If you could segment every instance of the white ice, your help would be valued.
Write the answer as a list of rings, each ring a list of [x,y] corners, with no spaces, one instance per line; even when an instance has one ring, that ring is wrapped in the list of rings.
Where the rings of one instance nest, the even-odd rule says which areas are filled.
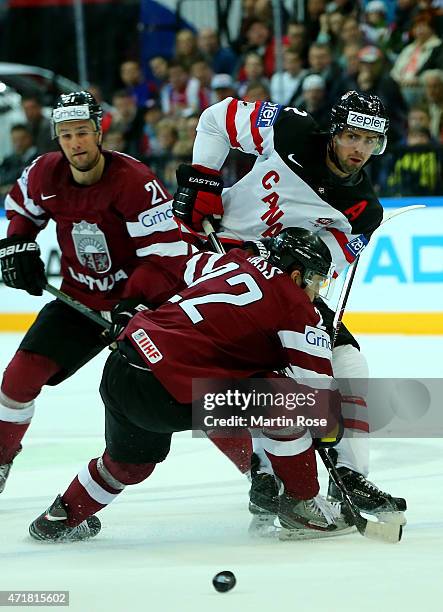
[[[185,612],[189,611],[262,612],[289,610],[296,612],[339,612],[443,610],[443,441],[439,439],[374,440],[372,444],[371,478],[380,486],[408,500],[407,524],[402,541],[394,546],[371,541],[356,533],[320,541],[288,542],[250,539],[247,534],[249,519],[247,508],[248,483],[208,441],[185,434],[175,435],[170,455],[145,483],[126,489],[119,499],[99,514],[104,528],[95,540],[66,545],[43,544],[31,540],[27,533],[28,526],[65,488],[83,464],[103,451],[103,409],[97,390],[105,352],[63,385],[45,389],[38,399],[36,416],[0,501],[0,590],[69,590],[71,612]],[[443,377],[442,337],[367,337],[359,338],[370,362],[372,376]],[[218,594],[211,585],[213,575],[224,568],[235,572],[238,584],[230,593]],[[18,344],[19,335],[1,334],[0,366],[4,367]]]

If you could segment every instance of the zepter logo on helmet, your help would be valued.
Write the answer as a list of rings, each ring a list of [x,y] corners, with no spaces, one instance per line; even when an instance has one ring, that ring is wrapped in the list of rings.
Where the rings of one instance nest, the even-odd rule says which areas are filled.
[[[53,138],[57,138],[56,128],[57,124],[67,121],[92,120],[97,131],[101,131],[101,123],[103,112],[101,107],[90,93],[86,91],[80,91],[67,94],[61,94],[57,100],[52,113],[52,118],[51,125]]]
[[[377,155],[382,154],[385,150],[387,142],[387,133],[389,126],[389,121],[383,104],[378,96],[361,93],[354,91],[350,91],[343,95],[331,111],[331,134],[335,135],[347,127],[351,129],[355,128],[373,132],[379,135],[378,142],[372,154]]]

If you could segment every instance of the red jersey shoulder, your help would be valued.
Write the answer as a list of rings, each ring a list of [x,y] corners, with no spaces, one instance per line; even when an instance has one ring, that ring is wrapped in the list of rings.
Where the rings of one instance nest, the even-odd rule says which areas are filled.
[[[30,196],[34,198],[40,198],[43,193],[43,197],[54,194],[53,190],[60,181],[61,175],[68,170],[68,164],[61,152],[50,152],[39,157],[26,168],[22,176],[22,180],[26,185]]]
[[[104,153],[109,165],[108,171],[112,173],[112,179],[113,189],[122,195],[121,205],[124,209],[128,205],[132,208],[133,202],[143,201],[142,209],[160,205],[170,201],[172,197],[160,179],[153,172],[149,167],[132,157],[115,151],[105,151]]]

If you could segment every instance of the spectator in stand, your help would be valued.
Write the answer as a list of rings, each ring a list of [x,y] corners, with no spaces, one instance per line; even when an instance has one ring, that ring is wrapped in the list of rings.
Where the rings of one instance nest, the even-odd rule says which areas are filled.
[[[390,121],[390,136],[389,140],[390,144],[397,142],[401,139],[405,129],[408,107],[404,99],[401,91],[398,85],[390,75],[387,69],[385,58],[381,50],[374,46],[365,46],[359,52],[359,69],[357,77],[358,88],[366,93],[373,94],[379,96],[386,108]]]
[[[389,42],[389,54],[393,54],[395,57],[403,50],[405,46],[411,42],[411,38],[410,33],[412,29],[413,19],[416,14],[419,10],[417,0],[396,0],[395,11],[393,26],[393,30]]]
[[[125,152],[126,146],[125,138],[123,132],[117,127],[114,128],[110,127],[106,132],[103,137],[103,141],[102,146],[107,150],[122,152]]]
[[[339,60],[342,52],[342,43],[340,35],[345,19],[344,15],[337,10],[330,12],[326,12],[320,15],[320,30],[316,40],[317,43],[324,44],[328,44],[335,60]]]
[[[291,101],[296,99],[301,92],[301,86],[303,79],[307,72],[303,67],[303,61],[299,52],[291,48],[286,48],[284,52],[284,72],[280,73],[276,73],[272,76],[270,84],[271,98],[273,102],[285,105],[292,105]]]
[[[200,112],[199,90],[200,86],[199,82],[195,79],[191,78],[187,69],[179,62],[175,60],[171,60],[169,64],[168,75],[168,84],[162,89],[160,97],[162,112],[171,117],[186,117]]]
[[[348,91],[357,89],[357,78],[360,66],[359,52],[362,47],[354,43],[349,43],[344,47],[343,52],[340,58],[339,63],[342,68],[342,73],[339,90],[339,94],[343,94]]]
[[[179,139],[179,133],[175,121],[168,118],[163,118],[157,125],[156,129],[158,145],[158,151],[155,158],[148,158],[150,167],[155,167],[156,171],[160,174],[168,187],[174,184],[175,178],[175,171],[177,164],[173,157],[173,150]]]
[[[0,194],[4,195],[9,192],[10,188],[20,176],[25,167],[29,165],[38,155],[37,147],[34,145],[31,132],[28,126],[24,124],[17,124],[11,127],[10,134],[13,151],[12,155],[6,156],[0,166]]]
[[[288,47],[299,52],[302,58],[303,62],[303,66],[307,66],[307,57],[309,45],[307,38],[306,27],[303,23],[298,22],[295,20],[291,20],[287,27],[287,35]]]
[[[134,97],[126,90],[122,89],[117,91],[113,94],[112,103],[114,110],[112,113],[112,121],[109,129],[120,131],[123,135],[125,143],[125,148],[123,152],[138,159],[143,154],[143,141],[142,143],[144,121],[143,116],[143,109],[137,107]]]
[[[22,96],[22,108],[26,119],[25,123],[31,135],[33,146],[35,146],[38,154],[42,154],[51,151],[57,150],[57,146],[52,139],[50,120],[44,116],[42,105],[38,97],[34,96]]]
[[[98,84],[94,83],[90,83],[86,90],[93,95],[98,104],[100,104],[103,108],[103,104],[104,100],[102,90]],[[104,134],[109,130],[112,120],[112,113],[103,109],[103,115],[101,126]]]
[[[248,83],[244,96],[244,100],[248,102],[267,101],[271,100],[270,92],[269,88],[260,81],[252,81]]]
[[[307,31],[308,40],[315,41],[319,35],[320,29],[320,19],[321,15],[325,13],[326,9],[326,0],[307,0],[306,11],[306,16],[305,20]]]
[[[409,104],[413,104],[420,96],[421,91],[419,77],[419,72],[431,55],[433,49],[441,45],[442,41],[436,34],[434,16],[430,11],[422,11],[413,18],[412,35],[413,41],[405,47],[396,60],[391,71],[391,75],[401,87],[403,95]]]
[[[188,71],[190,70],[192,63],[200,59],[203,59],[203,55],[198,48],[196,35],[190,29],[183,29],[176,34],[175,45],[175,54],[174,59],[184,67]]]
[[[198,34],[198,48],[203,57],[211,67],[214,73],[218,74],[222,73],[231,75],[237,63],[237,57],[233,50],[229,48],[221,46],[219,37],[216,31],[212,28],[202,28]]]
[[[348,16],[345,20],[342,26],[340,37],[341,43],[343,48],[348,44],[352,43],[361,46],[368,44],[368,41],[363,32],[357,19],[352,16]]]
[[[144,114],[143,141],[143,154],[146,156],[158,154],[160,149],[156,128],[160,120],[164,118],[159,102],[155,100],[151,100],[146,103]]]
[[[431,134],[427,127],[410,127],[407,133],[406,144],[395,147],[392,153],[391,159],[387,158],[388,174],[386,182],[386,194],[394,196],[411,196],[424,195],[433,196],[440,195],[443,185],[442,175],[443,163],[443,150],[442,146],[432,141]]]
[[[424,88],[424,98],[430,117],[430,131],[432,136],[441,143],[443,143],[443,70],[439,69],[435,69],[424,72],[421,78]]]
[[[149,61],[149,67],[153,77],[153,82],[157,90],[159,93],[163,86],[167,84],[168,80],[168,71],[169,67],[168,60],[164,57],[159,55],[152,57]]]
[[[251,21],[246,31],[246,43],[243,55],[240,61],[251,52],[255,52],[263,59],[264,75],[270,78],[274,72],[275,54],[275,46],[270,25],[266,22],[256,19]],[[239,77],[240,80],[244,77],[240,68]],[[287,44],[287,39],[283,38],[283,44]]]
[[[237,98],[238,96],[234,81],[230,74],[217,74],[213,76],[211,83],[211,88],[213,92],[214,98],[217,103],[229,97]]]
[[[409,109],[407,120],[408,130],[416,128],[427,128],[429,131],[431,122],[429,111],[425,104],[420,104],[414,106]],[[403,141],[406,142],[406,135]]]
[[[155,97],[156,92],[148,82],[144,76],[139,62],[134,60],[127,60],[120,65],[120,77],[126,91],[130,95],[135,99],[138,108],[142,108],[146,103],[146,101]]]
[[[342,70],[337,62],[333,61],[331,50],[327,44],[313,43],[310,47],[308,52],[309,74],[316,74],[322,76],[325,82],[328,99],[331,105],[336,100],[342,76]]]
[[[268,82],[264,75],[264,66],[262,57],[255,52],[250,52],[245,57],[244,67],[240,70],[239,77],[240,84],[238,90],[241,99],[244,95],[249,83],[259,81],[267,87],[268,86]]]
[[[211,83],[213,75],[213,72],[209,63],[205,60],[198,60],[191,65],[191,77],[197,80],[199,84],[198,96],[199,98],[199,109],[201,112],[216,101],[211,88]]]
[[[172,153],[175,162],[191,162],[194,143],[196,135],[196,128],[199,120],[199,116],[191,116],[184,120],[183,128],[179,133],[179,137],[173,148]]]
[[[315,74],[310,74],[304,80],[302,86],[302,96],[300,104],[298,104],[298,108],[307,112],[311,115],[318,124],[321,130],[328,131],[330,126],[330,116],[331,106],[326,93],[326,82],[322,76]]]
[[[369,43],[378,47],[384,50],[386,50],[390,37],[390,30],[387,18],[387,8],[383,0],[370,0],[366,5],[364,13],[365,21],[362,25],[362,29]]]

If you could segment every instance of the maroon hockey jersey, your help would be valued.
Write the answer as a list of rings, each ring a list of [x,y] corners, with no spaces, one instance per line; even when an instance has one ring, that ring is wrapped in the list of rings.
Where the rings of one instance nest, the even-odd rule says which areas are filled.
[[[181,239],[172,217],[171,197],[164,186],[148,167],[131,157],[120,153],[104,151],[105,169],[102,178],[92,186],[82,186],[74,182],[68,163],[60,152],[48,153],[36,159],[23,173],[5,199],[6,216],[11,220],[8,230],[8,236],[15,233],[35,236],[52,219],[56,224],[58,241],[61,251],[62,290],[79,301],[96,310],[110,310],[122,297],[125,284],[137,265],[148,258],[159,259],[164,256],[176,258],[188,254],[189,248]]]
[[[286,368],[286,374],[298,380],[306,379],[327,393],[336,388],[331,369],[331,346],[328,334],[321,326],[321,317],[303,290],[296,286],[289,276],[259,257],[251,256],[237,248],[225,255],[199,253],[187,259],[178,272],[160,270],[151,264],[140,267],[136,272],[138,289],[144,288],[145,299],[155,301],[163,289],[166,293],[175,287],[178,292],[156,311],[143,311],[133,318],[121,336],[128,339],[166,389],[181,403],[192,402],[192,380],[198,378],[245,378],[269,371]],[[132,293],[141,293],[135,286]]]

